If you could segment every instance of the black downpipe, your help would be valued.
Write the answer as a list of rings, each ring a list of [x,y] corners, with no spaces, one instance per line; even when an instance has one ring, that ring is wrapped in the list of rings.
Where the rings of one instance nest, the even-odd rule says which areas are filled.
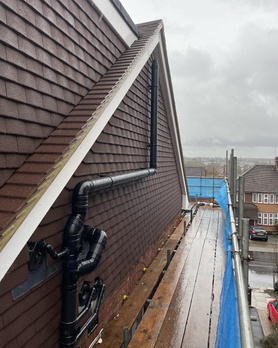
[[[147,177],[156,174],[156,169],[150,168],[129,173],[95,179],[96,180],[84,180],[77,184],[73,191],[72,206],[72,213],[67,222],[64,231],[64,235],[63,248],[61,254],[68,254],[67,258],[63,263],[62,288],[62,308],[60,330],[60,348],[75,348],[77,340],[85,329],[84,327],[80,330],[76,313],[77,301],[77,284],[79,277],[87,274],[91,272],[97,267],[106,244],[107,237],[105,232],[96,228],[85,227],[84,224],[88,208],[88,196],[95,191]],[[89,242],[90,247],[85,260],[79,260],[81,235],[85,235],[86,240]],[[86,324],[88,328],[93,318],[90,318]],[[101,297],[104,290],[104,286],[100,294]],[[94,313],[94,318],[98,314]]]
[[[97,321],[97,316],[101,300],[105,286],[99,287],[100,295],[98,300],[96,312],[93,315],[80,330],[78,323],[79,316],[76,315],[77,299],[77,284],[79,277],[87,274],[91,272],[97,267],[106,244],[107,237],[105,232],[94,227],[90,228],[84,226],[85,221],[88,209],[88,198],[91,193],[98,190],[112,187],[118,185],[150,176],[156,174],[157,162],[157,121],[158,79],[158,66],[157,61],[154,61],[152,67],[151,106],[151,129],[150,168],[113,176],[103,177],[93,180],[84,180],[77,184],[73,191],[72,206],[72,213],[67,222],[64,231],[63,247],[58,257],[50,247],[45,248],[49,253],[58,258],[63,259],[62,292],[62,308],[60,330],[60,348],[75,348],[77,341],[87,328],[91,330],[92,325]],[[79,260],[81,235],[85,235],[90,246],[89,250],[86,256],[85,260]]]
[[[154,60],[152,64],[152,72],[151,93],[151,133],[150,154],[150,167],[153,168],[157,168],[157,135],[158,113],[158,98],[159,76],[159,69],[158,64],[156,60]]]

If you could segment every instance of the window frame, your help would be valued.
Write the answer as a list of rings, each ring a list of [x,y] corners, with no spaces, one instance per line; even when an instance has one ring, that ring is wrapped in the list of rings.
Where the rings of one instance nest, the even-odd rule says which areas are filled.
[[[270,204],[274,204],[275,200],[274,202],[274,194],[269,194],[269,202]]]
[[[258,197],[257,195],[258,200],[257,203],[262,203],[262,193],[258,193]]]
[[[257,193],[252,193],[252,201],[253,203],[257,203]]]
[[[269,200],[268,194],[264,194],[263,197],[263,202],[264,204],[268,204]]]

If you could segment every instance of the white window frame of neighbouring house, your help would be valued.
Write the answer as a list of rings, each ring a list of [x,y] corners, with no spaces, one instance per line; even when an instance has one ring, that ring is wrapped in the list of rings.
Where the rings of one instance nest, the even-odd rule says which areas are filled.
[[[269,225],[274,225],[274,219],[273,218],[274,214],[273,213],[269,213]]]
[[[252,202],[255,203],[257,202],[257,193],[252,193]]]

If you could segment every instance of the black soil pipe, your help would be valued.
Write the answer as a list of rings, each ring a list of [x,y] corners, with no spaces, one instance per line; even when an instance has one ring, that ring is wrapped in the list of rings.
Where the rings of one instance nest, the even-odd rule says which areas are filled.
[[[151,132],[150,153],[150,167],[153,168],[157,168],[157,136],[158,114],[158,98],[159,76],[159,69],[158,64],[156,60],[154,60],[152,64],[152,72],[151,93]]]
[[[79,329],[77,321],[76,309],[77,305],[77,282],[80,276],[87,274],[94,270],[99,262],[106,243],[106,236],[105,232],[98,229],[92,228],[86,231],[88,241],[91,246],[85,260],[79,261],[80,245],[80,240],[81,234],[84,229],[84,224],[88,208],[88,195],[95,191],[106,188],[110,188],[114,186],[143,178],[156,174],[156,169],[151,168],[149,169],[144,169],[129,173],[100,178],[93,180],[84,180],[77,184],[73,191],[72,206],[72,213],[67,222],[64,231],[64,237],[62,253],[67,255],[67,259],[63,261],[62,290],[62,309],[60,329],[60,348],[75,348],[77,337],[79,337]]]

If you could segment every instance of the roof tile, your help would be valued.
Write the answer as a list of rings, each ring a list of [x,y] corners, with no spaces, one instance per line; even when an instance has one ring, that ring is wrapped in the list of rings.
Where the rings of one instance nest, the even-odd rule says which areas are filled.
[[[10,29],[5,26],[4,24],[0,23],[0,34],[1,40],[8,44],[8,45],[13,47],[18,48],[18,37],[16,33]]]
[[[24,184],[32,186],[38,186],[43,180],[45,176],[42,174],[29,174],[23,173],[25,174],[19,173],[15,173],[8,181],[7,183],[10,184],[20,184],[18,185]]]
[[[5,200],[1,199],[2,198],[4,198],[0,193],[0,210],[2,212],[12,212],[10,213],[17,212],[25,203],[25,199],[22,198],[6,197],[5,196]]]
[[[35,153],[55,154],[59,155],[63,153],[68,148],[68,144],[66,145],[56,145],[48,144],[50,145],[45,144],[41,144],[35,151]]]
[[[1,227],[3,226],[4,229],[13,219],[14,217],[14,212],[10,213],[12,212],[1,212],[0,210],[0,215]],[[0,235],[1,237],[1,233],[0,231]]]
[[[46,163],[40,163],[40,164],[38,167],[37,163],[33,163],[25,162],[17,171],[17,173],[22,173],[41,174],[45,174],[50,171],[51,165],[52,164]]]
[[[30,162],[31,163],[45,163],[54,164],[57,160],[57,155],[55,154],[44,154],[36,153],[38,154],[34,154],[27,158],[26,163]]]
[[[27,185],[16,185],[8,184],[1,188],[0,191],[0,196],[8,197],[23,198],[28,198],[36,189],[37,188]]]

